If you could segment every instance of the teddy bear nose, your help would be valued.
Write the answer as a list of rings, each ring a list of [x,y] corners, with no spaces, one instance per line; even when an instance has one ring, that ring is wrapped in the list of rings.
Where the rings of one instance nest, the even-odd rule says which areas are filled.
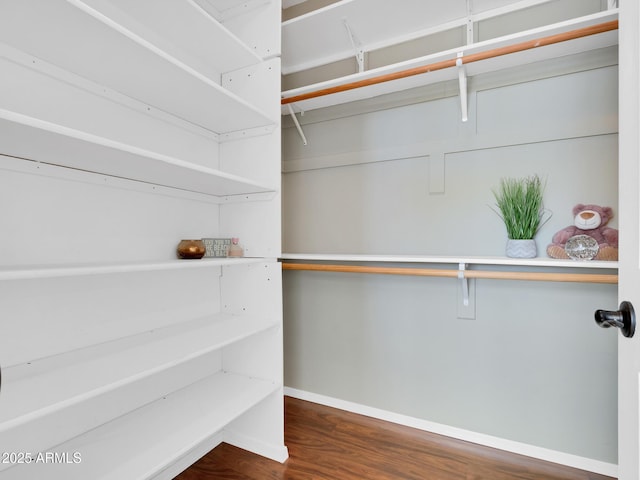
[[[592,212],[582,212],[580,215],[580,217],[586,220],[590,219],[590,218],[594,217],[595,214]]]

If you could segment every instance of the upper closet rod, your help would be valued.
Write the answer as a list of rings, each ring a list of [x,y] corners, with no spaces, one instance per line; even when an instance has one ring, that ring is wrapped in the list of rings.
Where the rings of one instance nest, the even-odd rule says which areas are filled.
[[[475,62],[558,43],[618,29],[618,20],[598,24],[512,45],[498,48],[441,61],[426,65],[370,78],[310,92],[282,99],[281,104],[287,104],[324,96],[408,77],[457,66],[459,60],[463,64]]]
[[[597,283],[618,284],[618,275],[612,274],[587,274],[544,272],[499,271],[464,270],[461,277],[460,270],[448,269],[430,269],[399,267],[386,267],[347,265],[291,263],[283,262],[281,267],[285,270],[299,270],[348,273],[386,274],[397,275],[424,276],[460,278],[470,279],[474,278],[508,280],[518,280],[564,282]]]

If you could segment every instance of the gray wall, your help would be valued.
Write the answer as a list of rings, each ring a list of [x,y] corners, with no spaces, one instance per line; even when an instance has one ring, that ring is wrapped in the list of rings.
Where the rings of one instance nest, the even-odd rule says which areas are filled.
[[[470,122],[461,123],[456,84],[446,84],[304,114],[303,127],[310,144],[304,148],[294,128],[283,129],[284,252],[464,255],[503,256],[506,231],[492,208],[492,189],[505,176],[541,175],[547,181],[545,205],[554,215],[536,237],[541,256],[553,233],[571,223],[571,208],[580,201],[617,207],[617,62],[615,49],[536,65],[474,78],[470,84]],[[476,280],[475,320],[457,318],[457,281],[445,279],[302,272],[286,272],[284,282],[286,386],[494,436],[616,464],[616,334],[594,326],[593,310],[617,305],[617,288],[612,285]]]

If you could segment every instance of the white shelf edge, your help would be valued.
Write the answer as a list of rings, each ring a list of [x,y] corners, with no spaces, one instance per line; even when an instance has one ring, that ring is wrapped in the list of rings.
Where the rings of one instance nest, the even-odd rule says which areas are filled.
[[[277,322],[259,317],[227,314],[216,314],[177,324],[171,325],[67,353],[3,369],[4,392],[3,397],[3,410],[0,416],[0,433],[9,431],[26,423],[156,374],[276,327]],[[98,382],[92,372],[104,372]]]
[[[280,92],[281,98],[285,99],[312,92],[372,78],[455,58],[460,52],[463,56],[510,45],[593,25],[618,19],[618,9],[605,11],[488,40],[458,47],[385,66]],[[452,79],[457,79],[457,71],[453,69],[445,69],[424,74],[349,91],[301,101],[293,103],[302,112],[376,96],[392,92]],[[496,64],[490,70],[499,70],[510,66],[506,60],[507,56],[490,60]],[[289,115],[288,105],[281,105],[281,115]],[[392,88],[389,84],[399,85],[404,82],[401,88]],[[466,64],[466,67],[473,71],[474,64]],[[557,44],[541,48],[558,48]],[[600,34],[600,38],[607,38],[606,34]],[[469,76],[477,73],[469,70]],[[341,96],[346,97],[336,101]]]
[[[353,2],[355,0],[341,0],[315,10],[308,12],[285,21],[280,24],[284,27],[288,25],[306,21],[306,20],[323,14],[327,12],[341,7],[346,4]]]
[[[448,264],[457,265],[461,264],[472,265],[491,265],[541,267],[580,268],[607,269],[618,269],[618,261],[582,261],[564,260],[540,257],[531,259],[519,259],[503,257],[463,256],[415,255],[378,255],[356,254],[316,254],[294,253],[285,253],[280,256],[281,261],[292,260],[326,262],[398,263],[439,264]]]
[[[135,262],[111,264],[53,265],[35,265],[20,267],[0,267],[0,280],[20,280],[65,277],[113,274],[187,269],[196,268],[210,268],[231,267],[241,265],[257,264],[267,262],[276,262],[275,258],[261,257],[247,257],[235,258],[230,257],[226,258],[210,258],[160,261],[156,262]]]
[[[515,5],[509,4],[502,7],[496,7],[478,12],[472,12],[471,17],[474,21],[481,20],[528,8],[532,6],[548,3],[554,0],[519,0]],[[356,0],[341,0],[315,10],[297,16],[282,22],[282,27],[300,22],[304,22],[312,18],[323,14],[334,9],[342,7],[346,4],[354,2]],[[460,18],[460,22],[466,22],[466,18]]]
[[[82,461],[78,463],[34,463],[17,465],[3,472],[3,478],[12,479],[52,478],[108,480],[137,479],[150,478],[167,468],[198,446],[223,430],[226,425],[282,388],[280,384],[241,376],[229,373],[217,373],[103,425],[50,450],[71,455],[75,452],[81,453]]]
[[[201,193],[218,196],[271,192],[275,189],[242,177],[168,156],[46,121],[4,109],[0,109],[0,121],[6,132],[13,134],[2,144],[4,154],[41,162],[124,178]],[[33,140],[25,143],[20,140],[22,136],[27,136]],[[56,155],[54,146],[64,150]],[[77,155],[68,155],[66,151],[75,151]],[[87,153],[81,156],[77,152]]]

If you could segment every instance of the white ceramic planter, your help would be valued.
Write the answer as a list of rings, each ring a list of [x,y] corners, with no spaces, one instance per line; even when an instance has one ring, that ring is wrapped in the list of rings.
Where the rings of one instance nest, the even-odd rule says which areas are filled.
[[[516,258],[535,258],[537,255],[537,249],[535,240],[531,239],[521,240],[508,239],[506,246],[506,253],[507,257]]]

